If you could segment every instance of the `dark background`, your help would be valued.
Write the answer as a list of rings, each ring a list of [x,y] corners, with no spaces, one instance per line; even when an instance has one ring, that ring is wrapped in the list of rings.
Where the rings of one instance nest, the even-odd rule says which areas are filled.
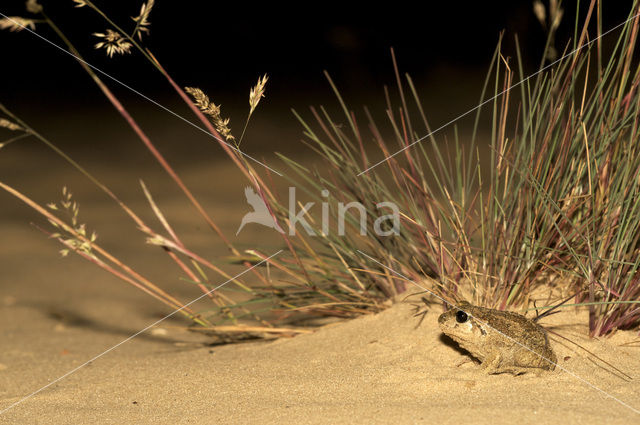
[[[265,125],[268,129],[295,126],[289,108],[304,109],[309,105],[335,103],[322,71],[328,70],[346,98],[353,104],[372,104],[373,109],[384,110],[383,84],[395,84],[389,49],[394,46],[402,73],[407,71],[415,80],[434,126],[464,112],[476,103],[488,64],[501,31],[505,31],[505,56],[515,56],[514,35],[519,34],[527,73],[534,71],[539,63],[546,35],[532,12],[532,1],[448,1],[364,3],[330,2],[262,3],[158,0],[151,14],[151,34],[143,40],[179,84],[201,87],[239,127],[246,117],[248,92],[261,74],[268,73],[267,99],[261,104],[253,125]],[[72,115],[89,122],[91,113],[102,114],[101,120],[118,120],[117,116],[89,78],[72,58],[27,32],[11,33],[0,32],[1,55],[0,101],[36,126],[69,139],[81,139],[65,127]],[[108,59],[103,51],[94,50],[92,32],[104,32],[108,25],[88,7],[76,8],[71,0],[42,1],[45,10],[76,45],[87,61],[181,114],[187,113],[158,73],[136,53]],[[121,0],[96,0],[96,4],[124,28],[130,30],[135,25],[130,17],[138,14],[141,1]],[[153,112],[152,122],[182,124],[116,84],[107,82],[142,120]],[[603,26],[605,30],[626,19],[632,1],[604,1]],[[577,2],[568,0],[556,44],[560,50],[572,37]],[[29,16],[24,10],[24,1],[3,0],[0,10],[3,14]],[[62,44],[50,29],[40,25],[38,33],[57,44]],[[586,11],[590,2],[580,1],[581,17]],[[607,38],[606,43],[615,42],[615,35]],[[282,138],[296,137],[285,131]]]

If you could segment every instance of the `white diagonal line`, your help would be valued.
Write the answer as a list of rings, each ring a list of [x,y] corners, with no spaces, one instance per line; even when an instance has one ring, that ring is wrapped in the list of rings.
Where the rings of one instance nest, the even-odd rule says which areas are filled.
[[[231,144],[230,144],[189,120],[171,110],[119,80],[105,72],[57,44],[51,41],[25,26],[4,14],[0,11],[0,15],[11,22],[65,53],[73,57],[78,61],[86,65],[95,71],[117,83],[146,100],[197,129],[207,134],[240,154],[261,165],[279,176],[283,177],[284,175],[251,156],[243,152]]]
[[[418,139],[373,165],[358,174],[357,177],[358,177],[408,149],[416,144],[421,142],[432,135],[482,107],[486,104],[494,100],[537,75],[561,61],[593,43],[599,39],[616,30],[630,21],[640,16],[640,12],[630,18],[603,33],[592,40],[580,46],[569,53],[554,61],[532,74],[509,87],[501,92],[486,100],[478,105],[458,116],[424,136]]]
[[[136,337],[170,317],[186,308],[201,299],[219,289],[228,283],[243,275],[249,271],[269,260],[282,252],[280,249],[279,251],[266,258],[214,288],[169,314],[158,320],[141,330],[132,335],[82,364],[37,390],[17,401],[0,411],[0,415],[34,396],[47,388],[69,376],[85,366],[117,348],[127,342]]]
[[[391,268],[383,264],[374,258],[359,250],[357,252],[371,260],[400,277],[412,283],[421,289],[436,297],[448,305],[464,312],[469,316],[473,318],[478,322],[507,338],[512,342],[535,354],[544,360],[552,364],[601,393],[633,411],[635,413],[640,415],[640,411],[596,386],[590,382],[558,364],[545,357],[516,340],[475,317],[468,312],[452,303],[449,302],[435,293]]]

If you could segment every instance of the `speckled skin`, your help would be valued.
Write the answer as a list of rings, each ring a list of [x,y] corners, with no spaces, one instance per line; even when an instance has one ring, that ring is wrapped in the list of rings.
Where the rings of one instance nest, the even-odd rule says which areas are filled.
[[[543,328],[531,320],[517,313],[496,310],[474,306],[466,302],[459,302],[458,307],[441,314],[438,320],[441,330],[481,362],[484,369],[488,374],[511,373],[515,375],[528,372],[534,372],[538,373],[544,370],[554,371],[557,358],[549,344],[547,335]],[[461,309],[467,314],[467,320],[462,323],[458,321],[456,316]],[[542,359],[539,355],[553,362]]]

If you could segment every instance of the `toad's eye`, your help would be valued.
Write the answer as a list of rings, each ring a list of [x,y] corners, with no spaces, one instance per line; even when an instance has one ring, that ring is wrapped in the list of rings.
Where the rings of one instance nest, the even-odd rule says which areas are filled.
[[[464,323],[468,320],[468,316],[464,311],[460,310],[456,312],[456,321],[459,323]]]

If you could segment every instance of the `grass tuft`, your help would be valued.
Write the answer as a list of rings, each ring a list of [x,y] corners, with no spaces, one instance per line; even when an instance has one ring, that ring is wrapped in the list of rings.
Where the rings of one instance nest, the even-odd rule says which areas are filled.
[[[386,89],[385,123],[376,122],[367,107],[361,114],[352,110],[329,75],[327,79],[336,96],[341,115],[319,106],[294,115],[303,127],[306,146],[320,157],[322,168],[310,169],[283,155],[278,156],[289,168],[289,181],[299,192],[299,204],[310,201],[323,205],[322,218],[307,210],[300,214],[306,225],[294,235],[281,234],[288,253],[273,257],[258,248],[241,252],[222,232],[114,94],[86,64],[80,63],[232,254],[228,261],[248,267],[266,259],[264,270],[252,269],[253,282],[233,278],[219,265],[209,261],[185,245],[153,199],[151,191],[142,183],[143,191],[165,234],[155,231],[98,180],[0,103],[0,126],[37,139],[62,156],[123,208],[153,246],[161,248],[186,276],[184,280],[207,292],[212,286],[208,272],[234,281],[232,287],[209,294],[213,308],[200,312],[183,309],[186,318],[221,337],[292,334],[304,332],[281,324],[328,316],[348,318],[383,310],[416,283],[449,302],[467,300],[477,305],[501,309],[553,311],[558,308],[587,307],[591,336],[610,334],[619,329],[637,329],[640,324],[640,94],[640,72],[635,55],[638,32],[638,1],[634,2],[628,21],[617,30],[617,39],[606,54],[601,43],[602,29],[591,22],[593,16],[601,17],[601,1],[591,0],[583,21],[575,21],[574,39],[558,52],[555,36],[564,14],[559,2],[535,2],[533,11],[548,35],[538,71],[530,77],[525,72],[517,38],[514,61],[502,49],[502,34],[491,61],[475,113],[471,137],[462,137],[456,127],[436,135],[426,116],[424,105],[410,76],[401,74],[392,50],[396,92]],[[228,120],[201,89],[177,85],[148,48],[141,47],[142,34],[148,34],[153,0],[143,3],[133,31],[125,31],[89,0],[74,0],[77,7],[86,6],[103,18],[109,29],[95,34],[108,55],[138,52],[163,75],[246,177],[280,229],[294,227],[289,204],[280,198],[269,174],[257,170],[225,142],[234,141]],[[174,309],[184,304],[100,247],[77,221],[78,207],[65,189],[62,203],[43,208],[13,188],[0,182],[0,187],[46,217],[57,230],[51,235],[64,245],[64,253],[75,252]],[[268,78],[265,74],[250,91],[248,116],[236,148],[241,144],[250,118],[264,95]],[[39,14],[74,54],[80,57],[76,48],[35,2],[27,2],[28,11]],[[0,20],[0,27],[14,31],[35,26],[35,21]],[[67,222],[52,214],[61,210],[68,211]],[[327,222],[338,223],[338,232],[329,229]],[[392,104],[392,95],[397,95],[400,104]],[[285,277],[272,279],[272,270]]]

